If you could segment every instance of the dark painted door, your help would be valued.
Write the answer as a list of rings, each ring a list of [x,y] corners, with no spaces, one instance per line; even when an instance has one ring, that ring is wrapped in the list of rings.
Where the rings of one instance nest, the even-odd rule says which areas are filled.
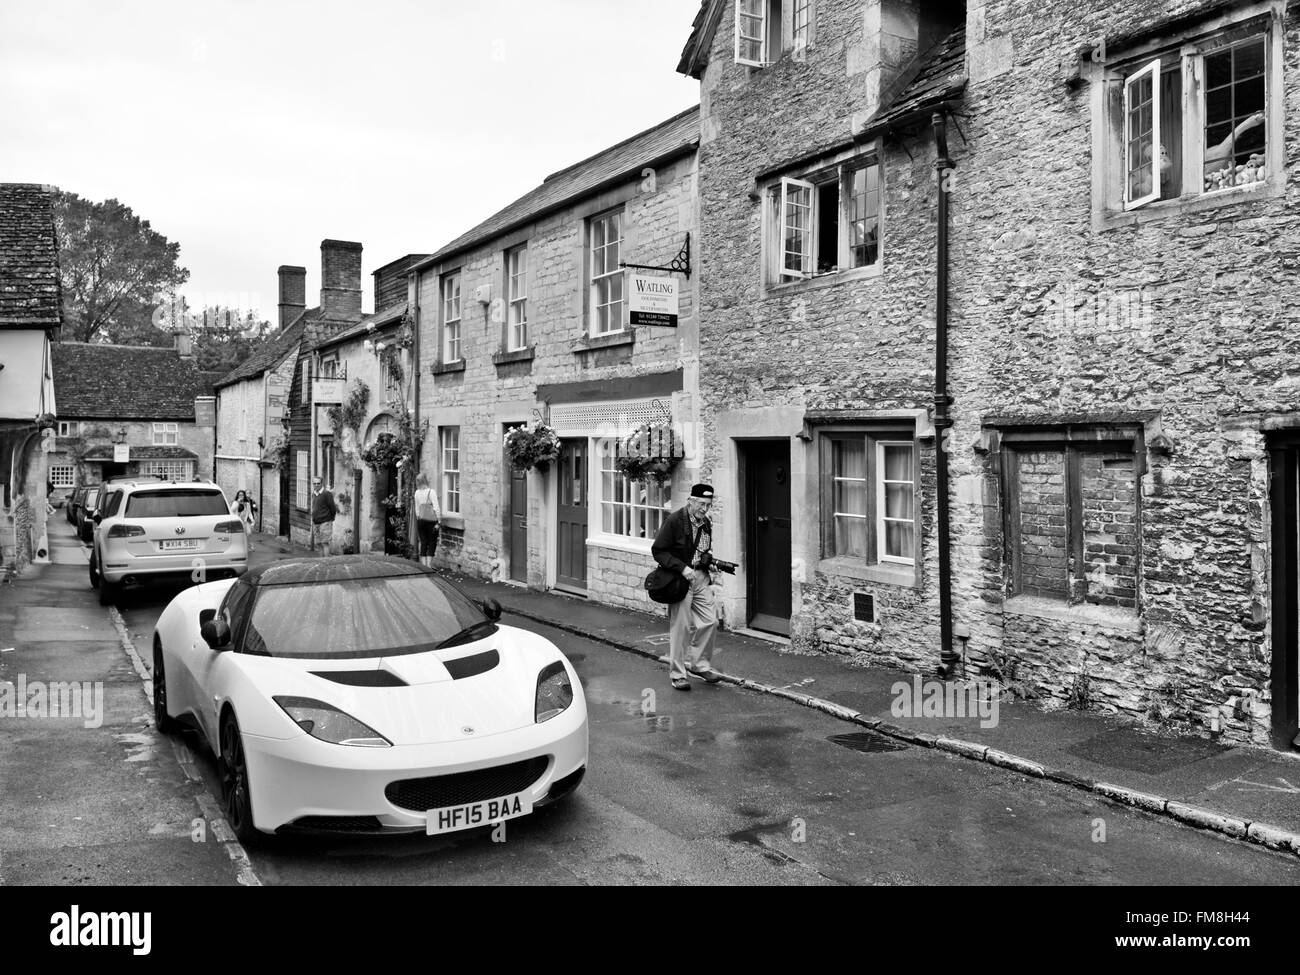
[[[586,555],[585,540],[588,529],[587,495],[588,449],[586,439],[561,440],[561,453],[558,459],[557,550],[557,587],[586,592]]]
[[[756,441],[745,448],[746,470],[747,545],[746,568],[748,583],[749,625],[756,629],[789,635],[791,608],[791,499],[789,441]]]
[[[1284,749],[1298,747],[1300,726],[1300,447],[1296,443],[1297,435],[1278,435],[1270,445],[1270,491],[1272,534],[1272,601],[1271,652],[1272,728],[1275,746]]]
[[[290,479],[289,462],[285,458],[279,471],[279,504],[278,535],[286,537],[290,535]]]
[[[351,494],[353,503],[352,510],[353,552],[358,553],[362,552],[361,516],[362,504],[361,500],[362,482],[362,471],[358,469],[353,472],[353,482]]]
[[[510,578],[516,581],[527,582],[527,472],[510,467],[509,528]]]

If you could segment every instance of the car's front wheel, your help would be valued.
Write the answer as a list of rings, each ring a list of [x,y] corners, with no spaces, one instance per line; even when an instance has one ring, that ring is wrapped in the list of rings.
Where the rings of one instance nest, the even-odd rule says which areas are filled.
[[[169,715],[167,705],[167,695],[166,676],[161,640],[155,635],[153,653],[153,696],[155,723],[158,731],[166,735],[180,731],[180,723]]]
[[[248,842],[257,838],[259,834],[253,824],[252,810],[248,771],[238,722],[233,713],[228,713],[222,722],[220,736],[221,749],[219,763],[223,806],[228,823],[240,842]]]

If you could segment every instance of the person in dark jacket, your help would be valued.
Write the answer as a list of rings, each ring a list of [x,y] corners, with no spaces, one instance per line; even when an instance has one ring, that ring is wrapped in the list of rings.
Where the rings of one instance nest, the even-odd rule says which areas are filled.
[[[325,487],[321,478],[313,478],[313,496],[311,502],[311,512],[313,543],[313,549],[319,547],[325,555],[332,554],[332,546],[333,524],[337,508],[332,492]]]
[[[689,583],[689,590],[682,600],[669,604],[670,652],[670,680],[675,689],[689,691],[688,671],[712,684],[722,680],[712,668],[718,617],[711,570],[701,566],[701,559],[711,551],[712,526],[708,516],[714,497],[713,488],[707,484],[695,484],[685,506],[672,512],[665,520],[657,534],[651,550],[656,562],[664,568],[681,574]]]

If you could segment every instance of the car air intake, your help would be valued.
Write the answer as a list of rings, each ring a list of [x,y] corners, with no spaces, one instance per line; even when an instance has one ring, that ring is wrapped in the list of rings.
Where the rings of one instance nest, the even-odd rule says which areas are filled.
[[[470,677],[490,671],[499,664],[499,654],[497,650],[493,649],[484,652],[450,660],[444,660],[443,664],[454,679],[461,679]]]
[[[545,772],[549,763],[549,756],[539,756],[526,760],[485,769],[447,775],[395,781],[386,786],[385,795],[390,802],[401,808],[414,811],[423,811],[483,801],[522,792],[531,787]]]
[[[338,671],[310,672],[315,676],[337,683],[350,686],[367,687],[394,687],[409,686],[406,682],[396,675],[384,670],[366,670],[362,671]]]

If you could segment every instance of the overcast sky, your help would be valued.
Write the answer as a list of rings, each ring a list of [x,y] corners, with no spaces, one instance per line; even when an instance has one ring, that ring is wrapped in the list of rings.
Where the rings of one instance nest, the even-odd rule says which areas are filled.
[[[251,305],[274,321],[277,266],[295,263],[307,267],[308,304],[319,294],[319,240],[337,238],[363,242],[364,303],[371,310],[371,270],[407,253],[433,251],[539,183],[543,177],[696,104],[699,83],[674,72],[699,0],[528,0],[312,2],[121,2],[57,0],[0,2],[0,182],[48,183],[96,201],[116,197],[181,247],[181,263],[192,272],[186,292],[191,303]]]

